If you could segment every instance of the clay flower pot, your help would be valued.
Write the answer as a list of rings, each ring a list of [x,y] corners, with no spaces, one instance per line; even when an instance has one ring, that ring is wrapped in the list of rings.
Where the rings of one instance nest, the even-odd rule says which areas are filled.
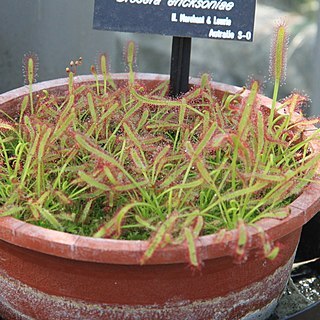
[[[320,186],[313,182],[290,206],[291,214],[283,220],[269,219],[262,220],[256,224],[263,228],[270,240],[280,245],[280,252],[276,259],[272,260],[265,258],[261,251],[261,235],[256,228],[249,228],[248,256],[245,261],[237,262],[234,256],[238,238],[237,230],[226,232],[223,237],[217,234],[200,237],[197,241],[199,256],[204,263],[200,271],[191,270],[189,266],[188,253],[186,246],[170,246],[157,250],[153,257],[144,265],[140,265],[140,259],[147,247],[147,242],[89,238],[45,229],[8,217],[0,217],[0,314],[6,319],[76,319],[100,319],[117,320],[132,319],[151,320],[162,319],[171,320],[184,319],[203,320],[266,319],[273,311],[289,277],[302,226],[320,210]],[[0,95],[0,108],[11,115],[17,115],[19,102],[28,92],[27,86]],[[42,83],[34,85],[34,93],[45,89],[56,93],[66,91],[68,86],[66,78]],[[138,79],[152,86],[168,77],[163,76],[138,74]],[[222,95],[224,91],[236,92],[239,88],[217,83],[213,83],[217,95]],[[90,76],[81,76],[76,78],[76,82],[91,82],[95,80]],[[126,75],[114,75],[114,79],[121,83]],[[262,103],[268,105],[271,100],[261,96]],[[198,79],[191,82],[196,85]]]

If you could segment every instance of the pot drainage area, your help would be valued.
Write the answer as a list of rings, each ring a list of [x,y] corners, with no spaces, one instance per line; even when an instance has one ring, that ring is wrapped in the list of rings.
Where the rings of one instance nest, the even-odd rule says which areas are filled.
[[[287,288],[279,302],[278,306],[273,316],[267,320],[281,320],[285,319],[300,320],[313,320],[320,319],[320,259],[316,259],[311,261],[293,264],[294,266],[291,274],[291,278],[288,283]]]

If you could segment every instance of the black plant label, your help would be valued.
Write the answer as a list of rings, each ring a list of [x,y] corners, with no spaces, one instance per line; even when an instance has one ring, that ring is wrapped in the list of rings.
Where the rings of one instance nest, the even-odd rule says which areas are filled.
[[[94,15],[94,29],[116,31],[146,33],[185,37],[193,37],[213,39],[248,41],[253,41],[256,0],[210,1],[212,0],[95,0]]]

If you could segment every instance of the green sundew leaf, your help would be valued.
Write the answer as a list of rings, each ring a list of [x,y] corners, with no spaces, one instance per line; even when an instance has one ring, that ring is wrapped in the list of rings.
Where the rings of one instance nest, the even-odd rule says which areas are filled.
[[[283,157],[279,162],[278,160],[277,165],[279,168],[281,164],[282,166],[282,163],[285,163],[287,159],[291,160],[295,159],[295,157],[300,150],[300,149],[304,149],[304,151],[308,151],[309,143],[313,140],[319,140],[319,137],[320,129],[318,129],[310,136],[299,143],[293,144],[295,145],[290,145],[288,149],[285,149],[282,153],[282,157]],[[305,156],[301,159],[305,162],[309,158]],[[294,160],[294,161],[298,163],[298,161]]]
[[[237,198],[238,197],[242,196],[248,193],[250,193],[254,194],[254,193],[259,191],[269,184],[268,182],[257,182],[257,183],[249,187],[241,189],[242,190],[237,190],[231,193],[224,196],[222,196],[223,200],[225,201]]]
[[[274,260],[278,255],[280,251],[280,248],[277,246],[275,247],[270,251],[268,252],[265,251],[265,255],[267,259],[272,260]]]
[[[35,68],[34,61],[32,57],[30,57],[28,58],[27,67],[28,83],[29,85],[33,83],[35,76],[34,72]]]
[[[35,220],[39,220],[41,216],[39,210],[35,207],[31,205],[29,205],[29,208],[33,217]]]
[[[149,110],[147,109],[145,109],[137,126],[136,132],[139,132],[143,127],[146,123],[148,119],[149,115]]]
[[[108,205],[111,209],[114,205],[114,194],[115,193],[111,192],[109,194],[109,201]]]
[[[171,101],[167,99],[161,99],[157,100],[144,95],[140,95],[133,87],[130,91],[131,94],[138,100],[144,103],[153,105],[158,106],[175,107],[179,107],[183,104],[181,102],[177,101]]]
[[[110,232],[114,226],[114,220],[112,219],[103,225],[96,233],[92,235],[92,237],[97,238],[107,237],[108,236],[108,232]]]
[[[29,96],[25,96],[23,99],[20,110],[20,114],[19,123],[22,123],[22,120],[24,116],[24,114],[27,108],[29,101]]]
[[[85,85],[81,85],[74,90],[74,95],[76,96],[82,94],[84,90],[85,91],[88,87]]]
[[[245,247],[247,243],[248,239],[247,231],[246,226],[243,220],[241,219],[239,219],[238,224],[238,240],[237,249],[236,251],[238,255],[243,255],[244,253]]]
[[[195,238],[199,237],[200,234],[203,228],[204,224],[204,220],[202,216],[197,216],[196,218],[196,222],[194,227],[193,230],[193,234]],[[197,211],[199,212],[198,209]]]
[[[69,114],[71,110],[74,105],[74,101],[75,97],[74,95],[70,95],[67,105],[66,105],[61,114],[59,120],[57,124],[57,126],[61,126],[61,122],[62,124],[65,120],[65,119]]]
[[[245,216],[245,220],[253,219],[251,217],[259,208],[271,203],[272,206],[275,206],[282,202],[284,198],[290,196],[290,192],[295,183],[294,181],[290,180],[285,180],[281,183],[279,183],[274,186],[266,195],[262,197],[255,207],[252,208]]]
[[[63,227],[62,226],[54,216],[54,215],[50,213],[50,211],[45,208],[44,208],[40,206],[36,206],[40,213],[42,217],[46,220],[57,230],[63,231]]]
[[[14,172],[12,176],[17,176],[20,171],[20,170],[23,165],[22,156],[26,151],[27,153],[27,148],[28,144],[25,142],[19,142],[16,147],[14,153],[16,157],[16,160],[14,168]],[[7,158],[7,154],[5,157]],[[8,163],[7,160],[6,162]],[[10,167],[11,169],[11,166]]]
[[[23,186],[26,178],[32,171],[31,169],[32,169],[34,157],[36,153],[36,151],[40,137],[40,135],[35,135],[35,138],[27,156],[23,169],[23,171],[21,175],[20,184],[20,186]]]
[[[230,134],[219,134],[215,136],[212,142],[211,144],[210,142],[210,148],[212,149],[216,149],[217,147],[218,151],[220,147],[222,150],[222,146],[226,139],[230,137]]]
[[[132,84],[134,83],[134,79],[133,66],[135,58],[135,54],[136,50],[135,45],[133,41],[129,41],[128,45],[127,46],[127,54],[126,56],[127,60],[127,64],[129,68],[129,83]]]
[[[47,191],[43,193],[39,198],[36,203],[37,203],[37,205],[43,206],[45,202],[48,198],[50,195],[50,191]]]
[[[210,113],[208,111],[204,111],[203,127],[203,133],[207,132],[210,124]]]
[[[84,224],[88,216],[91,209],[93,203],[93,199],[90,199],[86,204],[79,218],[79,222],[83,224]]]
[[[121,170],[121,171],[131,182],[136,183],[135,179],[132,177],[118,161],[108,154],[103,150],[98,149],[97,147],[92,145],[84,138],[79,134],[75,134],[75,139],[79,144],[82,147],[96,156],[106,161],[111,163],[114,166]]]
[[[198,157],[201,153],[207,146],[212,137],[212,136],[217,128],[217,123],[214,122],[208,130],[205,135],[200,142],[194,152],[194,157]]]
[[[185,228],[184,231],[184,233],[186,240],[188,248],[189,258],[190,262],[192,266],[197,267],[199,266],[199,262],[198,260],[197,253],[194,236],[193,237],[193,233],[190,228]]]
[[[113,157],[106,153],[106,151],[100,149],[96,146],[87,141],[87,139],[78,134],[75,135],[75,139],[79,144],[80,146],[99,158],[103,159],[106,161],[111,163],[117,167],[122,169],[122,168]]]
[[[125,131],[129,138],[140,151],[141,152],[143,153],[143,151],[141,143],[136,135],[127,124],[127,123],[124,122],[123,125],[123,127]]]
[[[184,139],[187,140],[192,140],[192,138],[195,138],[195,133],[196,135],[197,131],[201,125],[205,126],[205,122],[208,121],[207,123],[208,125],[206,128],[206,129],[207,130],[203,129],[203,133],[207,131],[209,124],[209,116],[210,118],[209,112],[205,110],[204,112],[204,116],[203,121],[198,115],[194,121],[194,124],[192,129],[191,132],[189,128],[185,128],[185,132],[188,131]],[[198,137],[196,139],[198,142]]]
[[[30,119],[26,114],[24,117],[24,124],[28,131],[30,135],[30,141],[34,141],[35,136],[35,132],[32,124],[31,123]]]
[[[297,127],[301,127],[306,126],[306,127],[310,125],[315,125],[319,123],[319,119],[309,119],[308,121],[308,119],[304,121],[299,121],[295,123],[292,123],[289,128],[291,129]]]
[[[73,213],[69,213],[61,212],[63,213],[56,214],[57,218],[61,221],[67,222],[66,221],[75,223],[76,219],[76,213],[72,212]],[[70,229],[67,229],[67,231],[70,231]]]
[[[67,158],[63,161],[63,165],[60,167],[59,167],[56,178],[52,184],[52,189],[61,188],[62,181],[62,177],[65,172],[66,172],[67,168],[76,172],[78,171],[78,169],[70,165],[70,161],[71,163],[74,159],[77,153],[77,150],[72,150]]]
[[[209,211],[216,206],[221,203],[247,195],[248,193],[253,194],[261,190],[266,187],[269,183],[270,182],[257,182],[257,183],[253,185],[246,188],[243,188],[239,190],[233,191],[229,193],[221,195],[218,200],[211,204],[200,213],[205,213]]]
[[[64,121],[60,121],[60,119],[57,124],[51,140],[52,142],[59,139],[66,131],[69,126],[74,120],[76,117],[75,113],[74,112],[70,112],[70,113],[65,119],[64,117]]]
[[[38,152],[38,161],[42,161],[42,158],[45,152],[47,143],[51,134],[52,130],[52,128],[46,126],[45,131],[39,143]],[[40,127],[36,129],[40,130],[39,131],[41,130]]]
[[[207,183],[211,185],[213,182],[211,178],[210,174],[205,167],[205,166],[202,161],[198,160],[197,160],[195,164],[196,164],[198,170],[201,176]]]
[[[109,167],[105,166],[104,166],[103,170],[105,174],[109,180],[113,185],[117,184],[117,180],[116,179],[112,173]]]
[[[162,196],[167,193],[173,190],[180,189],[178,190],[188,189],[192,189],[202,185],[204,181],[204,180],[202,177],[191,182],[178,184],[162,192],[160,196]]]
[[[249,222],[253,223],[264,218],[269,218],[282,220],[288,217],[290,213],[290,211],[289,207],[284,207],[286,208],[283,208],[269,212],[260,214]]]
[[[100,118],[100,122],[102,122],[115,112],[115,111],[119,109],[119,104],[117,103],[112,104],[109,108],[108,108],[106,112],[102,114]]]
[[[210,87],[210,78],[209,74],[204,73],[201,77],[201,88],[204,89],[208,89],[206,88]]]
[[[14,127],[7,123],[1,122],[0,123],[0,129],[11,130],[9,131],[14,131]]]
[[[158,137],[157,137],[146,139],[143,140],[144,145],[150,145],[158,143],[166,139],[163,138],[165,137],[160,136]]]
[[[87,95],[87,97],[88,105],[91,116],[93,122],[96,123],[97,121],[97,116],[96,111],[93,100],[92,94],[89,92]]]
[[[156,179],[156,178],[162,169],[166,161],[163,161],[168,153],[170,149],[170,145],[167,145],[160,151],[156,157],[153,162],[152,169],[152,179],[154,183]]]
[[[95,238],[108,237],[114,234],[118,238],[121,234],[121,225],[124,219],[126,214],[134,207],[138,205],[138,203],[130,203],[118,210],[115,214],[112,219],[103,225],[93,236]]]
[[[270,174],[257,173],[257,172],[250,175],[254,178],[257,178],[261,180],[275,182],[281,182],[288,179],[287,178],[287,177],[280,173],[277,175],[272,175],[269,173]]]
[[[251,87],[250,93],[249,96],[245,102],[245,105],[243,110],[242,111],[241,118],[238,127],[238,137],[244,139],[246,139],[246,134],[248,126],[250,122],[250,116],[252,112],[252,109],[254,105],[257,95],[259,89],[259,85],[257,81],[254,81]]]
[[[100,93],[99,81],[98,76],[96,69],[94,65],[91,65],[90,69],[95,79],[96,87],[97,94],[99,95]]]
[[[265,257],[271,260],[275,259],[277,256],[279,252],[279,247],[276,247],[278,246],[272,248],[272,247],[271,243],[267,240],[267,237],[265,232],[263,228],[259,226],[253,225],[258,231],[259,236],[262,244]]]
[[[164,240],[166,234],[170,232],[178,218],[178,213],[177,211],[173,211],[171,215],[163,222],[152,239],[149,242],[148,248],[146,250],[140,262],[142,264],[144,264],[147,260],[151,258],[155,251],[161,244]]]
[[[69,72],[69,79],[68,83],[69,93],[71,96],[73,93],[74,80],[74,76],[73,72]]]
[[[170,186],[180,175],[184,173],[187,167],[187,165],[186,165],[179,168],[174,171],[169,175],[167,176],[165,180],[161,183],[160,188],[166,188]],[[169,162],[169,159],[168,160]]]
[[[79,171],[78,175],[82,180],[92,187],[96,188],[103,191],[111,191],[111,188],[105,184],[98,181],[93,177],[89,175],[82,171]]]
[[[273,64],[272,69],[273,67],[273,74],[276,80],[279,81],[284,78],[285,66],[286,62],[287,40],[288,38],[286,25],[284,24],[280,25],[279,25],[276,31],[275,46],[275,52],[272,54],[274,55],[272,60]]]
[[[182,139],[180,141],[192,140],[190,139],[195,138],[190,135],[190,130],[189,128],[185,128],[184,132],[182,132]]]
[[[185,118],[186,106],[187,104],[185,100],[186,99],[182,99],[182,104],[179,109],[179,125],[182,125],[184,122]]]
[[[256,155],[256,159],[260,159],[262,153],[264,149],[265,138],[264,137],[264,122],[262,113],[259,110],[257,113],[257,127],[258,131],[257,136],[258,147]]]
[[[126,148],[127,141],[124,137],[123,142],[121,148],[121,150],[120,150],[118,155],[116,155],[114,156],[118,158],[118,162],[122,165],[124,165],[125,162],[127,158],[127,153],[125,152]]]
[[[236,136],[233,136],[232,139],[234,142],[235,146],[236,146],[234,155],[235,157],[235,163],[238,158],[241,159],[245,167],[247,173],[251,171],[252,169],[252,162],[249,151],[248,147],[245,144],[244,146],[243,140],[238,140],[240,139]],[[243,151],[241,152],[238,151]],[[236,165],[235,168],[236,170]]]
[[[72,200],[63,192],[59,190],[55,190],[54,192],[53,190],[53,193],[59,200],[60,201],[64,204],[66,205],[70,205],[72,202]]]
[[[124,192],[137,189],[142,189],[140,188],[145,187],[150,183],[147,181],[136,181],[130,184],[125,184],[114,186],[112,186],[112,190],[122,192]]]
[[[244,86],[240,91],[235,94],[226,93],[227,96],[223,99],[223,107],[222,109],[226,108],[229,109],[231,103],[236,100],[240,98],[242,93],[247,89]],[[221,108],[220,105],[219,108]]]
[[[165,122],[160,121],[154,124],[149,124],[145,127],[148,129],[164,129],[168,128],[171,129],[178,128],[181,126],[178,124],[171,123]]]
[[[189,155],[190,156],[193,158],[195,158],[194,153],[195,155],[195,152],[191,142],[190,141],[186,141],[185,143],[186,151]],[[192,164],[192,163],[194,161],[190,161],[191,163],[189,165],[191,168]]]
[[[132,102],[130,109],[126,110],[123,120],[122,120],[123,122],[128,120],[129,118],[129,122],[131,117],[135,112],[136,112],[143,106],[143,102],[139,101],[138,100],[134,106]]]
[[[132,159],[138,169],[139,168],[144,174],[146,171],[146,165],[139,155],[138,154],[137,152],[133,147],[130,151],[130,156],[131,154]]]
[[[184,162],[182,161],[186,160],[184,155],[182,154],[176,154],[174,155],[168,155],[167,160],[168,158],[168,165],[172,162]]]
[[[0,207],[0,217],[10,216],[14,216],[20,213],[25,210],[25,207],[13,205],[7,205],[9,206],[3,205],[4,206]]]
[[[201,93],[201,89],[199,88],[195,89],[197,90],[192,91],[192,92],[187,94],[185,97],[185,101],[189,101],[195,98],[199,97],[199,96]]]
[[[137,222],[143,227],[150,230],[155,231],[156,231],[156,228],[153,226],[147,221],[143,219],[138,215],[136,215],[134,216]]]
[[[102,73],[104,77],[106,77],[108,73],[107,58],[106,54],[101,54],[100,57],[100,65],[101,73]]]
[[[159,85],[150,92],[150,95],[156,95],[157,93],[161,96],[159,97],[164,97],[167,93],[169,90],[169,80],[165,80],[167,81],[161,81]]]
[[[102,54],[100,57],[100,61],[101,71],[103,75],[104,79],[104,84],[105,92],[106,94],[106,83],[108,83],[114,90],[117,88],[113,80],[110,76],[108,68],[108,63],[107,58],[109,57],[105,54]]]

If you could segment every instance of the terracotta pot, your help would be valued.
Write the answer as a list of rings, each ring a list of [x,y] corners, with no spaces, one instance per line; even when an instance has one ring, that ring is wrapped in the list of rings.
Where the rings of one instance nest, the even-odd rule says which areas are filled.
[[[261,252],[261,238],[256,228],[250,228],[248,254],[246,261],[237,262],[234,256],[235,248],[238,237],[236,230],[228,232],[222,237],[218,235],[203,236],[197,242],[199,257],[204,261],[200,271],[191,270],[188,263],[187,250],[184,246],[167,247],[159,250],[146,265],[140,266],[139,261],[147,246],[146,241],[131,241],[88,238],[45,229],[25,223],[10,217],[0,218],[0,314],[6,319],[91,319],[106,319],[110,320],[139,319],[147,320],[166,319],[197,320],[266,319],[272,312],[286,285],[291,269],[302,226],[320,209],[320,185],[312,184],[290,205],[291,213],[285,220],[265,219],[257,224],[263,228],[270,239],[278,244],[281,249],[277,258],[272,261],[265,258]],[[18,106],[23,96],[28,94],[28,88],[24,87],[19,89],[0,95],[0,108],[13,115],[19,112]],[[61,79],[40,83],[34,86],[34,92],[45,89],[58,92],[67,91],[67,80]],[[168,77],[164,76],[139,74],[138,79],[152,86]],[[213,82],[217,96],[226,91],[236,92],[239,88]],[[76,81],[93,82],[93,78],[89,76],[80,76]],[[271,104],[269,99],[261,97],[262,104]],[[125,75],[115,75],[114,78],[121,82]],[[193,80],[194,85],[199,80]]]

